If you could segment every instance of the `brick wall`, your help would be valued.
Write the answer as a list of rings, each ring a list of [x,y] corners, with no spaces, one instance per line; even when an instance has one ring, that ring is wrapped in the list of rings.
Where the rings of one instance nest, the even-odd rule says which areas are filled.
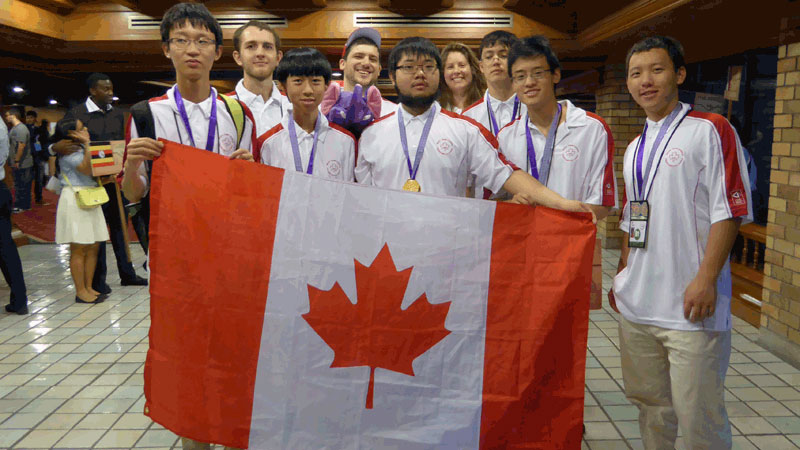
[[[634,102],[627,89],[625,79],[625,68],[623,64],[605,66],[602,85],[595,92],[597,114],[601,116],[607,123],[612,132],[615,144],[615,155],[614,168],[617,179],[619,206],[622,207],[622,196],[624,189],[623,170],[623,156],[628,143],[641,133],[645,118],[643,110]],[[622,233],[619,229],[619,210],[598,223],[598,236],[601,240],[604,248],[621,248]]]
[[[765,260],[765,276],[761,320],[761,340],[772,350],[800,365],[800,59],[800,42],[779,46],[774,126],[774,137],[772,151],[769,206]]]

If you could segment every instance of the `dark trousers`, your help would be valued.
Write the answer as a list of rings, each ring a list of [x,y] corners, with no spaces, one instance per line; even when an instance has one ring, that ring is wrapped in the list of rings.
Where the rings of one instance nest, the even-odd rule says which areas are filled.
[[[43,162],[34,159],[33,174],[33,185],[35,201],[40,204],[43,200],[42,192],[45,183],[44,164]]]
[[[11,290],[10,303],[15,310],[23,309],[27,307],[27,297],[22,265],[16,245],[13,240],[11,233],[12,229],[11,220],[12,196],[10,191],[6,185],[0,181],[0,268],[7,283]]]
[[[131,281],[136,278],[136,274],[133,265],[127,259],[122,224],[120,218],[119,209],[114,183],[104,184],[110,201],[102,205],[103,214],[108,225],[110,238],[121,280],[126,281]],[[107,286],[106,279],[107,272],[106,253],[106,245],[103,241],[99,247],[96,269],[93,277],[92,288],[96,290],[102,290]]]
[[[13,173],[15,189],[15,194],[16,198],[14,203],[14,207],[24,210],[31,209],[31,196],[33,167],[29,168],[21,169],[14,169]]]

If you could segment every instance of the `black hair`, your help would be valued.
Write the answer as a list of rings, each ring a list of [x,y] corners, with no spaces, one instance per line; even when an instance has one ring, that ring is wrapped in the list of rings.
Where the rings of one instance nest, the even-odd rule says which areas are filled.
[[[181,28],[186,21],[195,28],[205,28],[215,36],[216,44],[215,48],[219,48],[223,42],[223,36],[221,28],[217,21],[209,11],[205,5],[197,3],[191,3],[185,2],[176,4],[167,10],[162,19],[160,26],[161,37],[162,43],[168,43],[170,31],[177,27]]]
[[[482,59],[482,52],[485,48],[500,44],[510,49],[515,43],[519,41],[518,37],[512,33],[501,30],[496,30],[484,36],[479,47],[478,59]]]
[[[347,59],[352,48],[358,45],[369,45],[375,47],[378,51],[380,56],[380,50],[376,42],[364,36],[360,36],[362,37],[357,38],[350,43],[345,49],[343,59]]]
[[[429,39],[422,37],[410,37],[402,40],[391,50],[388,60],[389,73],[395,74],[397,69],[397,65],[404,56],[429,57],[435,60],[441,78],[442,70],[442,62],[440,53],[435,45]]]
[[[631,58],[634,54],[649,51],[655,49],[664,49],[668,54],[676,72],[682,67],[685,67],[685,60],[684,49],[680,42],[673,38],[668,36],[663,36],[657,35],[642,39],[634,44],[630,49],[626,58],[626,77],[628,71]]]
[[[31,117],[38,118],[38,113],[34,110],[30,110],[25,113],[26,117],[33,116]]]
[[[274,79],[284,84],[289,76],[322,76],[327,86],[332,76],[332,70],[329,62],[325,56],[315,48],[305,47],[290,50],[286,52],[275,70]]]
[[[234,32],[233,41],[235,51],[241,51],[240,44],[241,46],[241,36],[245,30],[250,27],[253,27],[260,30],[264,30],[269,32],[273,35],[276,52],[280,50],[281,42],[280,38],[276,31],[268,24],[262,21],[253,19],[240,27]]]
[[[88,88],[91,89],[96,87],[97,83],[101,81],[106,81],[106,80],[110,81],[110,77],[103,73],[93,73],[88,76],[86,83]]]
[[[512,75],[512,65],[520,58],[535,58],[541,56],[545,56],[550,72],[561,68],[559,61],[555,53],[551,47],[548,39],[544,36],[540,35],[536,35],[522,39],[514,43],[509,52],[508,57],[508,73],[510,78]]]
[[[23,118],[22,110],[18,107],[14,106],[5,111],[9,114],[15,116],[18,120],[23,121],[24,117]]]
[[[77,125],[78,119],[72,118],[63,118],[57,122],[55,127],[55,131],[52,137],[52,142],[56,142],[65,139],[70,139],[68,132],[73,131],[77,129]]]

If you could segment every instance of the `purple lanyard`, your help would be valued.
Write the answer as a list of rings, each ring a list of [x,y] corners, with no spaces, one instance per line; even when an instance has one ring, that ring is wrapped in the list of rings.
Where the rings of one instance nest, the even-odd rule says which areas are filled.
[[[301,172],[303,171],[297,135],[296,132],[294,117],[289,117],[288,128],[289,136],[293,154],[296,171]],[[321,129],[322,117],[320,113],[318,113],[317,119],[314,131],[313,142],[309,158],[309,162],[307,167],[306,174],[312,174],[315,155],[315,151]]]
[[[634,193],[634,200],[641,200],[646,199],[647,195],[643,195],[644,181],[650,179],[650,172],[661,142],[666,134],[672,123],[678,116],[682,110],[681,104],[679,103],[666,118],[659,131],[653,144],[649,155],[647,164],[643,173],[643,162],[645,143],[646,141],[647,123],[645,123],[644,129],[639,141],[638,149],[635,155],[636,159],[635,169],[636,189]],[[674,129],[673,132],[665,145],[666,146],[674,133]],[[657,173],[658,167],[655,168]]]
[[[562,111],[562,105],[557,102],[557,112],[550,126],[546,139],[544,151],[542,158],[542,167],[541,178],[537,167],[536,158],[536,154],[532,139],[530,128],[530,121],[528,115],[526,115],[525,127],[527,144],[527,152],[531,170],[531,174],[546,187],[549,176],[549,172],[555,145],[555,138]]]
[[[490,130],[495,137],[499,132],[500,128],[498,124],[491,106],[490,96],[487,94],[486,98],[487,108],[489,116],[493,128],[494,129]],[[515,96],[514,104],[510,122],[513,122],[516,118],[518,113],[520,101],[518,97]]]
[[[174,88],[174,97],[177,108],[187,131],[193,146],[198,148],[195,143],[192,132],[187,112],[183,103],[182,97],[177,86]],[[212,98],[211,112],[209,122],[208,136],[206,146],[206,150],[213,151],[217,120],[217,103],[215,98]],[[210,94],[213,95],[213,89]]]
[[[403,115],[402,106],[400,106],[397,111],[401,143],[405,155],[410,177],[410,179],[415,180],[424,151],[427,139],[432,126],[433,121],[436,114],[435,105],[429,112],[429,116],[425,123],[416,152],[413,168],[411,163]]]

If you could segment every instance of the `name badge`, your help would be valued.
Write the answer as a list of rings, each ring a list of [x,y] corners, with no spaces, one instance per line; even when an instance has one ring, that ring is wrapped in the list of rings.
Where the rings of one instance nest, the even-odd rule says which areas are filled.
[[[630,201],[630,220],[629,241],[628,246],[631,248],[646,248],[649,214],[649,204],[645,199],[643,201]]]

